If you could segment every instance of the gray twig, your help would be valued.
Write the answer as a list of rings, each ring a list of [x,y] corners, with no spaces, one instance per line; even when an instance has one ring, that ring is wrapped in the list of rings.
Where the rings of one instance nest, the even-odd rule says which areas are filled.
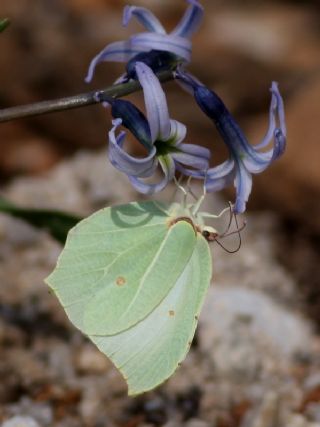
[[[137,91],[141,89],[139,82],[135,81],[131,81],[123,84],[114,85],[102,90],[97,90],[86,93],[63,98],[19,106],[2,109],[0,109],[0,123],[20,118],[46,114],[81,107],[99,103],[98,99],[96,97],[97,92],[102,95],[118,98]],[[173,79],[173,71],[164,71],[157,75],[160,81],[163,82],[168,81]]]

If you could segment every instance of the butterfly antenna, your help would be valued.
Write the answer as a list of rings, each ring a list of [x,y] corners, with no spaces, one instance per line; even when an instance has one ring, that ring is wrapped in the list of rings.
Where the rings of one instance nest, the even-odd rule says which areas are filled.
[[[225,247],[221,242],[216,239],[215,240],[215,241],[222,249],[228,253],[232,254],[233,253],[237,253],[235,252],[239,251],[239,250],[241,246],[241,242],[238,246],[236,250],[230,250]]]
[[[221,238],[226,236],[231,227],[232,222],[234,215],[232,208],[232,204],[230,201],[228,202],[229,206],[227,209],[229,210],[229,221],[227,226],[224,232],[220,235],[218,236]],[[223,210],[222,212],[224,212]]]
[[[231,215],[234,217],[236,225],[236,230],[232,232],[224,234],[217,237],[227,237],[236,234],[238,234],[239,238],[239,242],[237,248],[234,250],[230,250],[223,246],[217,239],[215,240],[218,244],[220,246],[227,252],[230,253],[235,253],[239,251],[241,247],[242,243],[241,231],[246,227],[246,222],[245,220],[240,228],[239,226],[237,216],[236,214]]]

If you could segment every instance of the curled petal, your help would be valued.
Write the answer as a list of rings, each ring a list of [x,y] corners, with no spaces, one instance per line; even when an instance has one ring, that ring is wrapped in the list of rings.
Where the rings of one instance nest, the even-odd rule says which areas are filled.
[[[269,124],[268,129],[264,137],[260,143],[253,146],[254,149],[257,150],[263,148],[269,144],[273,137],[275,128],[276,126],[275,113],[276,103],[276,99],[273,95],[272,97],[269,112]]]
[[[205,175],[205,184],[207,192],[213,192],[222,190],[225,187],[231,184],[234,178],[235,174],[235,161],[231,158],[221,164],[209,169]]]
[[[191,144],[181,144],[177,146],[177,152],[173,152],[172,156],[175,161],[184,165],[190,166],[195,169],[197,169],[202,172],[202,175],[205,176],[205,174],[208,169],[209,165],[210,151],[203,147]]]
[[[200,179],[204,179],[206,175],[209,165],[209,161],[211,153],[207,148],[192,144],[177,143],[176,145],[178,151],[171,154],[176,163],[176,169],[180,172],[185,175],[194,177]],[[184,165],[191,166],[192,169],[183,167]]]
[[[261,143],[252,147],[258,154],[258,160],[256,155],[253,156],[251,152],[248,156],[244,157],[243,161],[248,170],[253,173],[259,173],[266,169],[270,164],[284,153],[286,146],[286,131],[284,111],[283,101],[277,85],[274,81],[271,87],[272,96],[269,113],[269,127],[267,132]],[[273,139],[274,143],[273,148],[266,152],[258,152],[258,150],[267,146]],[[278,127],[276,126],[278,121]]]
[[[274,144],[273,148],[266,152],[259,153],[259,162],[257,159],[250,156],[244,156],[242,160],[243,163],[249,172],[256,174],[262,172],[274,161],[282,155],[285,149],[286,144],[286,140],[283,135],[280,129],[276,129],[274,132]]]
[[[233,159],[229,158],[229,159],[225,161],[221,164],[212,168],[209,169],[206,174],[206,180],[208,184],[210,182],[208,181],[213,181],[216,179],[221,178],[228,175],[234,169],[235,165],[235,163]]]
[[[97,55],[94,57],[89,66],[88,72],[85,80],[88,84],[92,80],[95,70],[96,66],[101,62],[107,61],[126,62],[132,58],[132,57],[141,51],[131,46],[130,41],[118,41],[120,42],[115,42],[108,45]]]
[[[182,152],[178,152],[176,153],[172,153],[172,157],[175,161],[180,163],[184,165],[190,166],[196,169],[200,170],[204,172],[208,169],[208,160],[201,157],[196,156]]]
[[[220,191],[225,188],[231,185],[234,180],[234,176],[235,174],[234,169],[232,172],[227,175],[220,178],[218,178],[211,182],[210,185],[207,185],[206,183],[206,188],[208,192],[215,192]]]
[[[151,136],[150,129],[148,122],[142,112],[137,108],[129,101],[124,100],[120,99],[112,99],[108,101],[112,106],[112,115],[115,119],[120,118],[123,126],[130,130],[137,139],[147,150],[151,149],[153,145],[151,140]]]
[[[179,23],[176,27],[170,34],[188,38],[192,36],[192,35],[199,27],[202,21],[203,16],[204,12],[202,5],[196,0],[187,0],[190,5]]]
[[[235,182],[234,183],[236,190],[236,201],[233,209],[234,213],[239,214],[244,212],[246,208],[246,204],[250,195],[252,187],[252,175],[248,172],[246,168],[239,165],[236,172]]]
[[[138,178],[131,176],[129,176],[130,181],[134,188],[141,193],[150,195],[162,191],[166,187],[168,183],[172,180],[175,173],[175,165],[173,159],[169,156],[159,156],[159,162],[164,174],[163,179],[159,183],[155,184],[149,184]]]
[[[272,161],[272,157],[273,149],[268,152],[259,154],[260,159],[259,163],[254,159],[248,156],[243,157],[242,162],[249,172],[255,174],[263,172],[270,164]]]
[[[209,160],[211,156],[211,154],[210,150],[204,147],[193,144],[180,144],[179,147],[184,153],[186,153],[200,157]]]
[[[274,133],[275,145],[275,147],[272,158],[272,161],[276,159],[283,154],[286,148],[286,138],[281,129],[276,129]]]
[[[185,125],[175,120],[171,119],[170,122],[170,134],[168,138],[170,140],[174,140],[174,145],[177,146],[175,147],[180,146],[181,142],[185,139],[187,131],[187,129]]]
[[[170,120],[166,98],[164,92],[158,79],[150,68],[145,64],[141,62],[137,62],[136,67],[136,71],[138,79],[143,89],[144,97],[149,125],[151,133],[151,138],[153,143],[157,139],[167,140],[170,134]]]
[[[276,129],[279,129],[284,140],[286,137],[286,130],[284,109],[283,100],[279,91],[277,82],[272,82],[270,92],[271,90],[272,95],[269,112],[269,126],[267,132],[265,136],[260,143],[253,147],[257,150],[263,148],[269,144],[273,137],[276,137],[275,133]],[[277,120],[278,118],[279,128],[277,127]],[[279,132],[276,133],[279,135]]]
[[[277,100],[277,109],[280,127],[280,129],[284,137],[288,136],[287,135],[286,128],[285,116],[284,109],[284,105],[282,97],[279,91],[277,82],[272,82],[271,91],[273,95]]]
[[[175,163],[176,169],[177,171],[186,176],[190,176],[197,179],[203,179],[204,177],[204,172],[197,169],[193,169],[184,167],[181,163],[177,162]]]
[[[151,33],[145,32],[134,35],[130,39],[132,44],[132,48],[139,51],[159,50],[166,51],[170,52],[174,54],[188,62],[190,62],[191,56],[191,43],[188,39],[181,37],[177,36],[173,36],[165,34]]]
[[[166,32],[159,20],[155,16],[154,14],[147,9],[143,7],[129,6],[125,6],[123,14],[123,26],[127,26],[133,15],[148,31],[155,32],[161,34],[166,34]]]
[[[115,133],[117,129],[121,124],[121,119],[113,120],[113,128],[109,132],[109,158],[111,163],[118,169],[128,175],[136,176],[141,177],[148,177],[152,175],[157,165],[156,156],[156,150],[153,146],[147,157],[142,158],[136,158],[130,155],[123,150],[124,139],[125,137],[125,132],[121,132],[117,137]]]

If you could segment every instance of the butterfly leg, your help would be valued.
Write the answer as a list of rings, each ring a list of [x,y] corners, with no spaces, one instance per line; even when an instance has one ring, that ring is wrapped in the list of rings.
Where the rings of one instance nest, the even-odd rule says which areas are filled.
[[[186,209],[187,205],[187,202],[188,192],[181,184],[182,179],[182,175],[181,175],[178,180],[174,177],[174,181],[176,185],[177,189],[179,189],[183,194],[182,204],[184,209]]]

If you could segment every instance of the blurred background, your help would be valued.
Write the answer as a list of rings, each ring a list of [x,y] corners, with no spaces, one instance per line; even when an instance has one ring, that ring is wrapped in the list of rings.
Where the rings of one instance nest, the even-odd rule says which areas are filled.
[[[320,426],[320,356],[318,332],[320,323],[320,140],[320,1],[269,1],[203,0],[205,15],[203,25],[193,39],[193,59],[189,70],[221,96],[253,143],[258,142],[267,128],[271,80],[277,81],[285,102],[289,145],[284,156],[264,173],[254,177],[253,191],[248,205],[249,219],[244,246],[234,258],[218,250],[215,260],[216,288],[208,297],[211,305],[204,314],[198,338],[182,372],[157,392],[132,401],[125,397],[125,386],[113,367],[67,322],[61,309],[43,285],[43,279],[53,267],[61,247],[45,233],[3,215],[0,221],[0,422],[19,415],[26,417],[21,425],[94,426],[180,425],[229,427]],[[87,86],[84,81],[90,59],[109,43],[125,39],[142,28],[132,22],[128,28],[121,27],[122,10],[127,2],[122,0],[1,0],[0,17],[9,17],[12,25],[0,36],[0,108],[62,97],[108,86],[123,72],[123,64],[104,63],[98,66],[93,83]],[[0,124],[0,193],[23,206],[55,208],[86,215],[101,206],[137,199],[125,178],[112,169],[106,159],[107,134],[111,119],[99,105]],[[223,145],[209,120],[199,112],[192,99],[172,82],[166,85],[171,115],[188,126],[188,142],[202,144],[212,149],[214,165],[226,155]],[[150,8],[169,30],[174,27],[187,7],[183,0],[136,0],[134,4]],[[142,107],[141,93],[129,97]],[[223,197],[234,200],[231,188]],[[224,202],[213,198],[217,207]],[[220,315],[212,314],[212,304]]]

